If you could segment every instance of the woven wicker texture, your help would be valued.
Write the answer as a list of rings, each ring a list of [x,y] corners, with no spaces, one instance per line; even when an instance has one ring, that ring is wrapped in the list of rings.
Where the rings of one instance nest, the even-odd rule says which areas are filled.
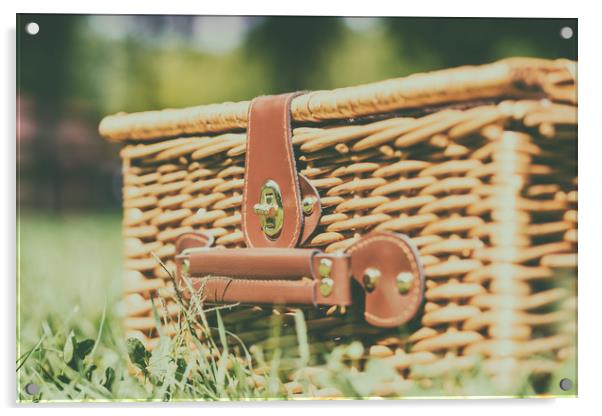
[[[315,122],[351,118],[403,109],[416,108],[466,100],[506,97],[517,97],[524,98],[545,96],[552,99],[576,103],[575,89],[565,84],[576,78],[575,62],[563,60],[552,61],[528,58],[512,58],[487,65],[462,67],[411,76],[358,86],[325,91],[310,92],[294,99],[291,106],[293,120],[300,122]],[[174,110],[170,109],[130,114],[122,113],[104,118],[99,127],[100,133],[107,139],[121,141],[133,139],[148,140],[165,137],[201,133],[211,133],[246,128],[249,101],[244,102],[215,104]]]
[[[378,357],[397,369],[400,377],[374,389],[373,395],[399,394],[416,380],[429,380],[455,369],[470,369],[481,364],[498,384],[509,386],[518,371],[552,372],[574,352],[577,231],[577,106],[573,63],[521,60],[445,71],[330,92],[318,92],[297,98],[293,104],[293,119],[309,121],[342,118],[411,107],[423,112],[393,113],[382,119],[294,127],[293,139],[302,172],[319,191],[325,210],[317,232],[307,245],[330,251],[342,250],[371,230],[397,231],[409,235],[420,251],[427,278],[425,310],[407,335],[375,328],[362,323],[355,311],[329,308],[307,311],[309,337],[316,349],[360,338],[365,347],[356,358]],[[126,269],[125,325],[128,335],[138,337],[151,348],[156,342],[150,297],[154,292],[167,298],[174,293],[168,275],[158,264],[153,253],[173,269],[174,241],[181,233],[196,230],[214,235],[218,246],[231,247],[244,246],[240,210],[244,172],[245,132],[177,137],[178,135],[245,127],[247,102],[183,110],[112,116],[100,128],[110,139],[127,140],[122,150],[124,183],[124,226]],[[285,324],[293,319],[289,311],[255,307],[237,307],[223,318],[245,342],[269,348],[270,315],[278,313]],[[281,345],[296,346],[293,329],[284,333]],[[164,312],[175,317],[178,307],[166,300]],[[209,112],[229,113],[218,122]],[[321,369],[307,368],[309,378]],[[447,102],[463,105],[429,107]],[[288,383],[294,394],[296,383]]]

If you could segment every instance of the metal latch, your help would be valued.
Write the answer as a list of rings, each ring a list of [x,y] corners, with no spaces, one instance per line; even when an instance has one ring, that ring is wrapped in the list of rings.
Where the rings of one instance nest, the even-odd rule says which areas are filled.
[[[262,229],[265,235],[272,239],[276,238],[282,229],[284,221],[284,212],[281,194],[279,186],[275,181],[270,179],[262,186],[260,196],[260,202],[254,205],[254,212],[260,216],[260,221]]]

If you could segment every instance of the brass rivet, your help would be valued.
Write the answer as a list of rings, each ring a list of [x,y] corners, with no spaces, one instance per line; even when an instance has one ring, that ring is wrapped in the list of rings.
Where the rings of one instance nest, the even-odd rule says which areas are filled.
[[[186,276],[187,276],[189,271],[190,265],[189,259],[187,258],[182,260],[182,274]]]
[[[414,275],[409,272],[400,272],[396,278],[396,282],[397,288],[400,294],[404,295],[409,292],[411,287],[414,280]]]
[[[325,277],[320,280],[319,289],[322,296],[327,297],[332,293],[334,282],[330,277]]]
[[[315,204],[316,202],[316,198],[310,196],[305,198],[302,201],[302,208],[305,215],[311,215],[314,209]]]
[[[318,267],[318,274],[319,274],[321,278],[325,278],[330,277],[331,272],[333,263],[331,259],[325,258],[321,259],[320,259]]]
[[[374,291],[376,287],[378,281],[381,275],[381,273],[378,269],[374,268],[367,268],[364,272],[363,282],[366,291],[370,293]]]

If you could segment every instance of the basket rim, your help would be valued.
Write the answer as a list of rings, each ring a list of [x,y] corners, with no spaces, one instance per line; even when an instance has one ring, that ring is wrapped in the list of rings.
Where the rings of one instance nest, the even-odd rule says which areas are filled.
[[[577,104],[577,62],[563,59],[518,58],[514,57],[482,65],[469,65],[422,73],[417,73],[404,77],[330,90],[312,91],[298,96],[291,102],[291,117],[294,122],[316,123],[354,118],[417,108],[499,97],[510,98],[545,98],[555,101]],[[119,113],[107,116],[99,123],[99,134],[107,140],[120,142],[165,139],[186,135],[222,133],[246,128],[250,101],[211,104],[177,109],[167,109],[128,113]]]

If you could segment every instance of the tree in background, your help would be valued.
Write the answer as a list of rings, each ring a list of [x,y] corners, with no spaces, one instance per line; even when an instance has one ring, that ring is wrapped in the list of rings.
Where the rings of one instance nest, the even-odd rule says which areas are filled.
[[[577,19],[530,19],[508,18],[386,18],[384,22],[390,35],[397,41],[399,53],[408,59],[422,61],[426,64],[423,70],[472,64],[481,64],[510,56],[525,55],[552,59],[559,58],[577,59],[577,36],[567,40],[560,37],[560,30],[567,25],[577,32]]]
[[[81,15],[18,15],[18,93],[21,101],[30,101],[35,133],[25,147],[22,142],[19,164],[21,184],[30,183],[27,202],[30,206],[60,210],[70,204],[66,197],[79,192],[78,205],[87,208],[109,204],[119,209],[118,192],[111,191],[110,170],[118,172],[117,151],[97,136],[96,127],[103,115],[120,111],[139,111],[168,107],[181,107],[215,102],[245,100],[257,95],[309,89],[326,89],[406,75],[410,73],[468,64],[479,64],[515,55],[577,59],[577,19],[405,18],[279,17],[241,17],[226,21],[227,17],[195,16],[108,16],[96,17]],[[239,36],[240,44],[221,52],[201,48],[201,43],[216,44],[227,35]],[[23,28],[29,20],[40,24],[40,33],[35,36],[24,35]],[[564,40],[559,33],[564,26],[572,27],[575,36]]]
[[[21,150],[27,152],[29,163],[25,166],[19,163],[20,180],[32,179],[35,184],[29,193],[34,205],[48,204],[55,210],[61,209],[63,174],[59,160],[58,145],[58,134],[59,122],[64,116],[68,98],[72,92],[73,61],[72,57],[77,20],[68,15],[19,15],[17,27],[22,28],[30,21],[35,21],[44,30],[40,35],[32,36],[20,32],[17,38],[17,91],[20,99],[30,97],[33,102],[31,106],[34,132],[30,143]]]
[[[245,48],[245,52],[254,58],[263,60],[270,75],[271,85],[271,92],[277,93],[298,90],[307,88],[309,84],[308,80],[323,67],[328,58],[328,52],[336,43],[343,31],[343,23],[341,18],[333,17],[285,17],[268,17],[253,30],[249,33]]]

